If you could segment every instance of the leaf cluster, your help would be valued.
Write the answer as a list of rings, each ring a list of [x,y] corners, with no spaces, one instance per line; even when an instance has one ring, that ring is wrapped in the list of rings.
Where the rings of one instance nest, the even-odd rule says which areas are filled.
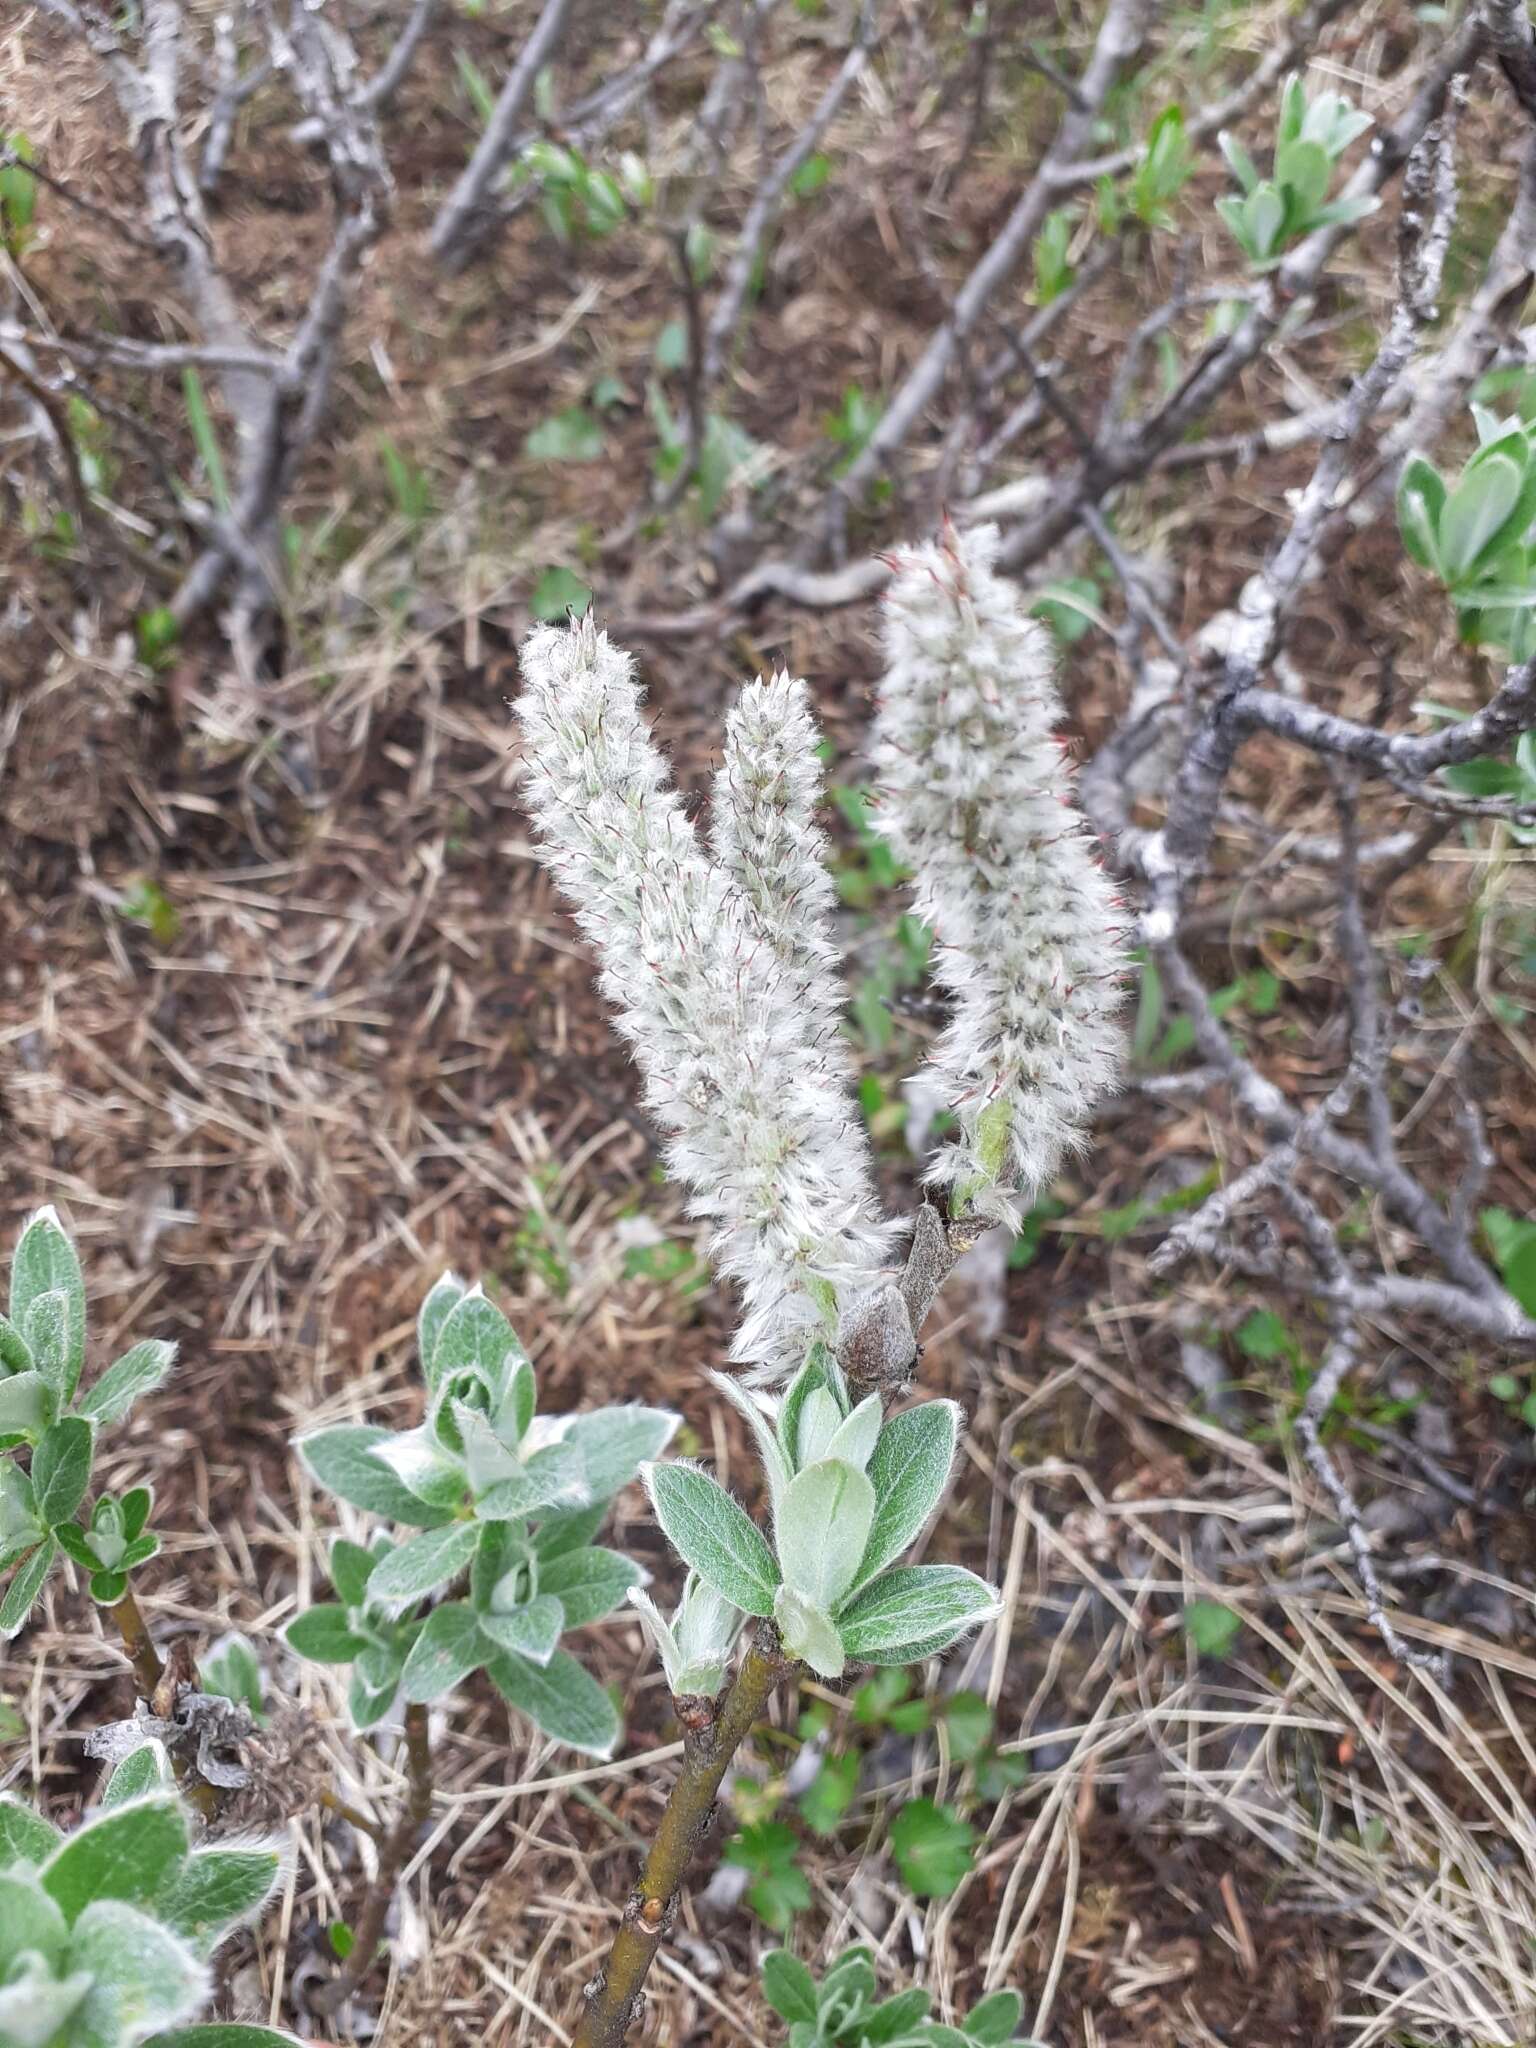
[[[1397,493],[1398,521],[1405,549],[1414,561],[1440,578],[1456,606],[1462,637],[1471,643],[1495,645],[1522,662],[1536,653],[1536,449],[1533,430],[1518,419],[1504,420],[1479,403],[1471,407],[1479,445],[1452,483],[1423,455],[1415,451],[1404,464]]]
[[[789,2048],[986,2048],[1016,2041],[1024,2003],[1018,1992],[1003,1990],[984,1997],[957,2026],[929,2020],[930,1996],[922,1987],[912,1987],[883,2000],[878,1998],[872,1949],[854,1944],[840,1954],[818,1982],[807,1966],[783,1949],[771,1950],[762,1961],[763,1993],[773,2010],[789,2023]],[[1034,2048],[1034,2044],[1019,2043],[1019,2048]]]
[[[304,1657],[352,1667],[348,1706],[359,1730],[377,1725],[400,1694],[413,1703],[432,1702],[483,1668],[506,1699],[546,1733],[588,1754],[610,1755],[621,1733],[613,1701],[582,1664],[560,1646],[565,1633],[609,1615],[645,1577],[629,1558],[592,1542],[614,1495],[669,1443],[679,1419],[666,1411],[630,1404],[559,1418],[538,1416],[534,1370],[510,1323],[482,1292],[449,1274],[431,1289],[418,1318],[418,1349],[427,1392],[426,1419],[417,1429],[397,1434],[367,1424],[323,1428],[297,1440],[309,1472],[333,1495],[410,1531],[402,1537],[379,1534],[369,1547],[338,1538],[329,1554],[335,1601],[310,1608],[290,1622],[286,1639]]]
[[[772,1503],[772,1543],[731,1496],[701,1468],[682,1462],[647,1467],[644,1476],[662,1529],[681,1558],[705,1585],[744,1614],[773,1620],[787,1653],[826,1679],[840,1678],[848,1661],[897,1666],[940,1652],[996,1611],[995,1591],[968,1570],[948,1565],[900,1566],[897,1561],[921,1532],[945,1491],[956,1451],[959,1411],[953,1402],[927,1401],[886,1421],[878,1393],[853,1404],[842,1372],[827,1347],[818,1342],[771,1414],[723,1374],[712,1376],[720,1392],[742,1411],[753,1431]]]
[[[1216,208],[1250,263],[1261,270],[1274,266],[1294,243],[1323,228],[1351,225],[1376,210],[1378,199],[1367,195],[1328,197],[1338,162],[1350,145],[1372,125],[1371,117],[1358,110],[1343,96],[1329,91],[1309,99],[1300,76],[1292,75],[1283,91],[1271,177],[1261,178],[1250,156],[1235,136],[1223,131],[1219,144],[1243,194],[1219,198]]]
[[[168,1761],[159,1743],[147,1742],[116,1766],[106,1784],[100,1808],[67,1835],[20,1800],[0,1796],[0,2040],[27,2048],[210,2048],[294,2048],[293,2037],[260,2025],[192,2024],[211,1993],[208,1959],[230,1930],[257,1914],[276,1887],[283,1867],[279,1850],[259,1840],[193,1847],[190,1815],[171,1783]]]
[[[0,1572],[13,1571],[0,1606],[0,1638],[19,1633],[61,1550],[89,1574],[92,1597],[109,1606],[124,1596],[131,1571],[157,1554],[160,1540],[146,1527],[153,1499],[149,1487],[136,1487],[120,1498],[104,1493],[84,1516],[99,1430],[121,1422],[140,1395],[161,1385],[175,1357],[175,1346],[152,1339],[133,1345],[83,1392],[80,1388],[87,1352],[87,1309],[81,1268],[73,1245],[51,1207],[33,1214],[24,1227],[12,1261],[7,1315],[0,1315]],[[26,1450],[30,1465],[24,1470],[14,1453]]]

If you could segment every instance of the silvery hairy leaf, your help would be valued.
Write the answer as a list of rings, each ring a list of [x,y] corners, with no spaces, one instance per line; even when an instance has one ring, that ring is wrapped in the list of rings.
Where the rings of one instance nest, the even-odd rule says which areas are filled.
[[[868,1477],[854,1467],[829,1457],[810,1465],[798,1473],[784,1496],[775,1530],[778,1560],[784,1582],[813,1608],[830,1617],[856,1578],[876,1511],[876,1493]]]
[[[766,1540],[733,1498],[699,1467],[682,1462],[647,1466],[641,1471],[659,1523],[678,1555],[719,1595],[747,1613],[765,1617],[772,1614],[773,1599],[781,1574]]]

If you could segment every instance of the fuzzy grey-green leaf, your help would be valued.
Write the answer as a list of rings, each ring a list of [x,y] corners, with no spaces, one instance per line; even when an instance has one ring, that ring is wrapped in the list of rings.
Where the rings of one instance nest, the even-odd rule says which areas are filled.
[[[90,1903],[100,1900],[134,1901],[149,1898],[169,1880],[188,1852],[188,1829],[185,1811],[177,1797],[163,1792],[111,1808],[86,1821],[56,1849],[42,1868],[41,1881],[72,1923]]]
[[[941,1501],[952,1468],[958,1437],[960,1410],[954,1402],[934,1401],[904,1411],[884,1426],[869,1463],[868,1474],[876,1496],[875,1512],[853,1587],[862,1586],[909,1548]]]
[[[474,1610],[465,1602],[448,1602],[432,1610],[405,1661],[401,1684],[406,1700],[425,1704],[444,1695],[484,1662],[487,1652]]]
[[[355,1506],[399,1522],[431,1529],[449,1520],[448,1511],[430,1507],[417,1497],[372,1453],[391,1433],[370,1425],[341,1425],[315,1431],[296,1440],[295,1448],[317,1481],[328,1491]]]
[[[176,1355],[176,1345],[158,1340],[145,1340],[133,1346],[111,1365],[77,1403],[77,1412],[103,1426],[121,1420],[140,1396],[159,1387],[168,1375]]]
[[[774,1594],[782,1576],[765,1538],[734,1499],[700,1468],[681,1462],[646,1467],[641,1471],[661,1528],[678,1555],[724,1598],[746,1613],[766,1617],[772,1614]]]
[[[21,1331],[27,1328],[27,1311],[32,1303],[46,1293],[57,1291],[64,1295],[66,1315],[66,1398],[78,1383],[85,1356],[86,1310],[84,1285],[78,1258],[52,1207],[39,1210],[27,1222],[14,1254],[10,1279],[9,1318]]]
[[[859,1592],[835,1617],[845,1650],[850,1658],[876,1653],[892,1655],[907,1645],[929,1644],[944,1636],[948,1641],[997,1613],[996,1591],[971,1572],[957,1566],[923,1565],[893,1568]]]
[[[629,1590],[642,1584],[645,1577],[639,1566],[618,1552],[602,1547],[587,1547],[565,1553],[541,1565],[539,1579],[540,1591],[558,1596],[564,1610],[565,1626],[572,1629],[601,1619],[619,1607]]]
[[[519,1657],[504,1654],[489,1661],[486,1670],[504,1697],[546,1734],[581,1752],[603,1758],[611,1756],[619,1741],[622,1726],[612,1700],[584,1668],[566,1652],[557,1650],[547,1666],[541,1667]]]
[[[414,1536],[391,1552],[373,1571],[368,1588],[370,1603],[400,1609],[450,1583],[471,1561],[481,1536],[476,1524],[460,1522]]]

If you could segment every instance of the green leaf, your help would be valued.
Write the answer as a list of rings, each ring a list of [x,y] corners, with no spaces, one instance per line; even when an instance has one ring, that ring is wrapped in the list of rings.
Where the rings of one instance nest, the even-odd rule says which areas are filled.
[[[781,1822],[769,1821],[746,1825],[725,1847],[724,1860],[755,1873],[746,1896],[755,1911],[776,1931],[786,1932],[796,1911],[809,1907],[812,1897],[808,1881],[794,1861],[799,1846],[793,1831]]]
[[[534,1547],[541,1560],[552,1559],[589,1544],[607,1515],[610,1503],[604,1499],[582,1507],[556,1510],[543,1516],[531,1535]]]
[[[72,1931],[69,1953],[70,1966],[88,1974],[92,1985],[72,2029],[83,2043],[139,2041],[156,2028],[193,2016],[208,1994],[208,1976],[194,1949],[154,1919],[116,1898],[103,1898],[84,1909]]]
[[[56,1849],[42,1869],[42,1881],[72,1924],[88,1904],[101,1900],[132,1901],[149,1899],[168,1882],[187,1855],[189,1844],[186,1813],[177,1796],[163,1792],[107,1810],[86,1821]]]
[[[361,1671],[354,1667],[348,1686],[348,1711],[356,1732],[365,1732],[378,1724],[389,1711],[394,1703],[399,1687],[398,1673],[386,1684],[372,1685]]]
[[[333,1540],[329,1554],[329,1565],[331,1582],[343,1606],[360,1608],[364,1603],[368,1582],[377,1561],[374,1554],[360,1545],[343,1538]]]
[[[817,2017],[817,2002],[815,1981],[806,1965],[781,1947],[770,1951],[762,1958],[761,1971],[764,1997],[773,2010],[785,2021],[815,2021]]]
[[[478,1618],[480,1632],[499,1651],[526,1659],[540,1666],[548,1665],[562,1634],[565,1618],[562,1602],[551,1594],[541,1593],[538,1597],[509,1608],[482,1612]]]
[[[530,458],[561,464],[594,462],[602,459],[605,447],[601,424],[583,407],[573,407],[551,416],[528,434],[524,444],[525,452]]]
[[[127,1572],[120,1570],[105,1570],[92,1575],[89,1586],[90,1596],[98,1604],[111,1607],[121,1600],[127,1588],[128,1580]]]
[[[156,1899],[155,1912],[206,1956],[225,1931],[255,1914],[277,1886],[282,1866],[280,1855],[269,1847],[214,1847],[194,1849],[175,1879]]]
[[[180,623],[175,612],[166,606],[154,606],[137,613],[133,622],[134,640],[139,659],[147,668],[160,667],[180,640]]]
[[[446,1694],[483,1663],[487,1654],[475,1611],[467,1602],[451,1602],[439,1606],[431,1611],[406,1659],[400,1685],[408,1702],[428,1703]]]
[[[824,1610],[789,1586],[781,1584],[775,1595],[774,1619],[785,1649],[791,1657],[804,1662],[820,1677],[830,1681],[842,1677],[846,1662],[844,1647],[837,1627]]]
[[[1469,470],[1448,497],[1439,521],[1439,552],[1443,573],[1451,584],[1460,583],[1498,536],[1520,500],[1525,474],[1520,464],[1502,452],[1490,451],[1474,470]]]
[[[569,1653],[557,1650],[546,1667],[506,1653],[488,1661],[486,1671],[505,1698],[547,1735],[582,1753],[608,1759],[618,1745],[621,1733],[619,1716],[609,1695]]]
[[[571,615],[581,616],[591,608],[593,594],[591,588],[570,570],[560,566],[549,566],[543,570],[534,586],[529,602],[532,616],[543,623],[559,623]]]
[[[1405,460],[1399,479],[1397,494],[1397,512],[1400,531],[1406,551],[1421,568],[1439,572],[1437,529],[1447,496],[1446,486],[1437,469],[1421,454],[1414,452]]]
[[[183,388],[188,421],[193,440],[208,480],[210,494],[219,511],[227,515],[231,508],[228,485],[218,441],[199,374],[195,367],[189,366],[183,370]]]
[[[51,1535],[18,1564],[0,1606],[0,1639],[11,1640],[19,1633],[46,1579],[56,1553],[56,1541]]]
[[[480,1529],[472,1522],[459,1522],[409,1538],[376,1566],[369,1583],[369,1600],[398,1611],[453,1581],[469,1564],[480,1541]]]
[[[100,1804],[104,1811],[167,1788],[172,1781],[168,1756],[162,1744],[152,1739],[147,1739],[112,1768],[101,1793]]]
[[[862,2021],[862,2040],[871,2048],[882,2048],[882,2044],[900,2044],[900,2048],[930,2047],[931,2036],[920,2027],[930,2007],[929,1993],[919,1987],[914,1987],[876,2005]]]
[[[659,1524],[678,1555],[714,1590],[744,1612],[761,1617],[771,1616],[780,1573],[766,1539],[729,1494],[697,1466],[679,1462],[645,1467],[642,1472]]]
[[[824,1757],[815,1778],[798,1799],[798,1811],[817,1836],[826,1837],[835,1833],[856,1796],[860,1769],[860,1753],[851,1749],[845,1752]]]
[[[146,2048],[298,2048],[295,2036],[257,2024],[234,2022],[215,2022],[177,2029],[174,2033],[157,2036]]]
[[[153,1490],[145,1484],[131,1489],[123,1495],[119,1504],[123,1520],[123,1534],[131,1541],[137,1538],[143,1530],[153,1504]]]
[[[15,1373],[34,1371],[36,1362],[22,1332],[6,1317],[0,1314],[0,1378]]]
[[[556,1441],[533,1455],[519,1474],[493,1483],[475,1497],[475,1514],[483,1520],[519,1520],[555,1503],[580,1501],[585,1493],[582,1458],[578,1446],[568,1441]]]
[[[62,1840],[60,1832],[46,1818],[12,1795],[0,1793],[0,1869],[16,1862],[38,1866],[46,1862]]]
[[[368,1647],[368,1638],[352,1631],[348,1610],[340,1605],[321,1603],[303,1611],[287,1624],[284,1631],[285,1640],[296,1653],[309,1660],[327,1664],[343,1665],[351,1663]]]
[[[73,1516],[88,1487],[92,1461],[93,1435],[90,1423],[78,1417],[65,1417],[43,1433],[33,1454],[31,1474],[39,1517],[48,1528]]]
[[[995,1590],[974,1574],[958,1566],[924,1565],[893,1568],[861,1590],[836,1618],[847,1656],[854,1658],[880,1656],[886,1663],[894,1660],[906,1645],[926,1645],[941,1637],[947,1643],[994,1615],[999,1608]]]
[[[863,1586],[910,1547],[940,1502],[949,1479],[958,1440],[960,1413],[958,1403],[934,1400],[897,1414],[883,1429],[867,1470],[878,1503],[854,1585]]]
[[[30,1478],[13,1459],[0,1457],[0,1570],[30,1551],[42,1538],[45,1531],[37,1512],[34,1490]]]
[[[811,1606],[830,1616],[856,1579],[876,1512],[876,1490],[863,1472],[833,1456],[811,1463],[796,1475],[780,1504],[776,1525],[778,1560],[785,1584]]]
[[[564,1627],[575,1628],[600,1620],[619,1606],[630,1588],[642,1585],[646,1578],[640,1567],[621,1554],[599,1546],[573,1550],[542,1564],[539,1573],[540,1592],[557,1596],[564,1610]]]
[[[1186,1604],[1183,1617],[1186,1634],[1200,1656],[1225,1657],[1232,1649],[1243,1626],[1242,1617],[1223,1603],[1202,1599]]]
[[[671,1412],[636,1404],[607,1408],[574,1417],[563,1440],[576,1446],[582,1457],[586,1485],[592,1499],[609,1499],[637,1477],[641,1465],[660,1457],[680,1425],[681,1417]]]
[[[200,1662],[204,1692],[245,1704],[259,1725],[263,1720],[264,1694],[261,1666],[251,1642],[237,1632],[230,1632],[220,1639]]]
[[[478,1285],[465,1291],[449,1308],[439,1328],[427,1377],[430,1391],[437,1393],[447,1381],[468,1372],[481,1378],[488,1387],[503,1387],[508,1376],[508,1359],[522,1363],[527,1357],[507,1318]]]
[[[449,1520],[448,1511],[428,1507],[371,1453],[392,1434],[381,1428],[363,1425],[344,1425],[318,1430],[296,1440],[295,1447],[305,1465],[323,1488],[350,1504],[401,1523],[431,1529]]]
[[[26,1224],[14,1255],[10,1279],[9,1310],[10,1321],[25,1331],[29,1305],[45,1294],[57,1290],[65,1296],[67,1340],[65,1397],[73,1394],[84,1364],[86,1321],[85,1291],[79,1262],[71,1242],[51,1206],[34,1213]]]
[[[964,2032],[971,2042],[990,2045],[1013,2042],[1024,2011],[1022,1996],[1015,1990],[999,1990],[982,1999],[968,2014],[964,2022]]]
[[[1332,163],[1326,150],[1318,142],[1299,138],[1284,145],[1275,156],[1275,178],[1291,199],[1291,210],[1298,227],[1305,227],[1326,198],[1332,175]]]
[[[994,1712],[983,1696],[971,1690],[954,1693],[945,1703],[943,1717],[948,1737],[951,1756],[961,1764],[973,1762],[982,1752],[993,1734]]]
[[[1293,1358],[1300,1354],[1297,1341],[1281,1317],[1268,1310],[1251,1312],[1235,1333],[1235,1340],[1240,1350],[1256,1360],[1268,1361],[1280,1358]]]
[[[33,1370],[0,1380],[0,1439],[10,1443],[35,1440],[48,1425],[57,1410],[58,1398],[54,1389],[40,1371]]]
[[[146,1340],[135,1345],[114,1362],[78,1403],[78,1412],[103,1426],[121,1420],[140,1396],[159,1387],[164,1381],[175,1359],[176,1345],[158,1340]]]
[[[27,1868],[0,1872],[0,1985],[8,1982],[21,1958],[32,1952],[52,1970],[58,1969],[68,1942],[68,1926],[59,1907],[40,1886],[33,1871]],[[3,2020],[0,2020],[0,2038],[5,2038]]]
[[[418,1353],[424,1376],[430,1389],[435,1385],[433,1369],[437,1341],[445,1320],[467,1291],[464,1283],[452,1272],[445,1272],[434,1284],[423,1300],[417,1319]]]
[[[67,1402],[69,1391],[69,1337],[67,1300],[62,1290],[53,1290],[36,1298],[27,1308],[24,1321],[26,1340],[36,1362],[36,1367],[60,1405]]]
[[[971,1868],[976,1831],[952,1810],[925,1798],[906,1802],[893,1816],[890,1827],[891,1847],[905,1883],[917,1898],[949,1898]]]

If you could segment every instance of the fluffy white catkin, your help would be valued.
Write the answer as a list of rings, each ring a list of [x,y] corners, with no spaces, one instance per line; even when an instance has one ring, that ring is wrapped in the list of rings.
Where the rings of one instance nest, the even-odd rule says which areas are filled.
[[[847,999],[831,925],[837,899],[829,864],[829,843],[815,816],[821,793],[819,739],[804,681],[781,673],[745,685],[726,719],[723,759],[712,786],[711,847],[716,861],[744,893],[766,939],[785,968],[805,1012],[809,1040],[824,1051],[830,1067],[852,1077],[852,1059],[840,1023]],[[862,1146],[854,1168],[867,1175],[867,1151]]]
[[[927,1070],[958,1119],[960,1133],[933,1160],[928,1179],[948,1187],[955,1212],[1012,1224],[1053,1177],[1065,1151],[1082,1143],[1093,1107],[1116,1079],[1124,1035],[1117,1024],[1126,920],[1074,799],[1071,766],[1053,730],[1060,711],[1048,635],[1023,610],[1017,586],[994,573],[997,529],[982,526],[900,554],[884,605],[887,658],[873,747],[880,830],[914,876],[915,911],[935,931],[934,973],[955,1006]]]
[[[585,620],[567,628],[537,628],[522,647],[523,692],[516,707],[525,742],[525,794],[549,864],[599,955],[602,985],[634,1050],[648,1105],[667,1134],[669,1171],[692,1191],[694,1212],[717,1222],[716,1261],[742,1287],[745,1313],[732,1355],[773,1377],[799,1366],[809,1336],[833,1328],[842,1296],[868,1279],[887,1242],[871,1193],[865,1136],[804,1000],[803,947],[787,962],[774,932],[787,932],[777,864],[763,902],[754,905],[734,875],[706,858],[644,722],[630,658]],[[734,850],[748,839],[739,818],[724,839]]]

